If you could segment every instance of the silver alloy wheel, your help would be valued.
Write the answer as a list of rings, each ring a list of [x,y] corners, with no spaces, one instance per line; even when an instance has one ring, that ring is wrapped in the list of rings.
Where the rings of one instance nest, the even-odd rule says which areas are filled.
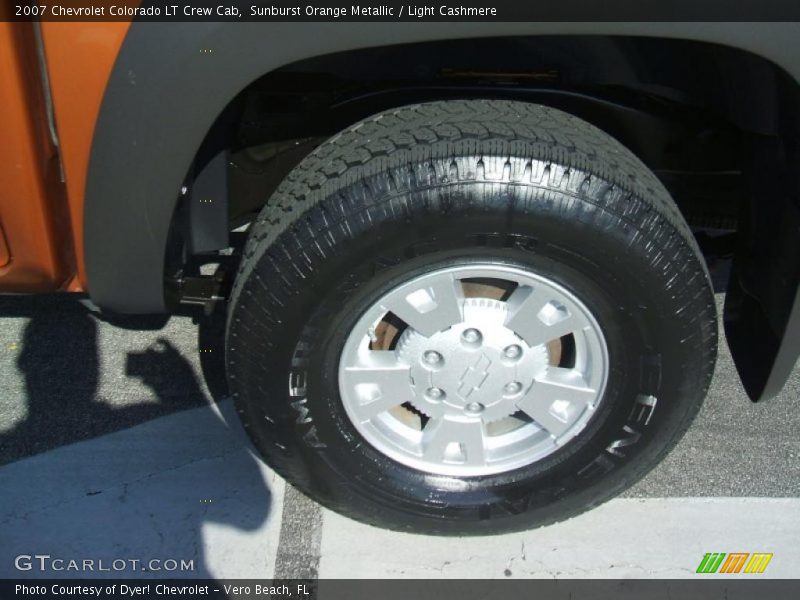
[[[486,262],[439,269],[400,284],[381,297],[362,315],[346,339],[339,365],[339,390],[346,412],[361,435],[376,449],[400,463],[425,472],[456,476],[472,476],[502,473],[540,460],[574,438],[589,423],[602,399],[608,374],[608,351],[601,329],[587,307],[571,292],[545,277],[514,267]],[[378,332],[389,319],[397,332],[387,349],[377,349]],[[500,294],[486,294],[487,288],[500,290]]]

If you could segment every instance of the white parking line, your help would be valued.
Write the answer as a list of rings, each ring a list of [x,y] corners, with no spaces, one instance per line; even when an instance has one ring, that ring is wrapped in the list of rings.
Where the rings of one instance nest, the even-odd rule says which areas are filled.
[[[700,577],[695,571],[706,552],[765,552],[775,554],[765,572],[757,577],[782,578],[796,577],[800,563],[800,499],[766,498],[671,498],[631,499],[621,498],[565,522],[524,533],[489,537],[446,538],[394,533],[355,523],[329,511],[325,512],[319,578],[493,578],[520,577],[560,579],[577,578],[679,578]],[[723,577],[728,575],[715,574],[702,577]]]

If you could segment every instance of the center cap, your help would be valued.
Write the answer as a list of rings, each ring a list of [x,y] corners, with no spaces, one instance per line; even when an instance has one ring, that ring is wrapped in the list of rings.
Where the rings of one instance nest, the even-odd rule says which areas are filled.
[[[513,331],[505,326],[507,311],[505,302],[482,298],[467,298],[463,304],[463,321],[428,338],[410,328],[405,331],[398,342],[397,351],[404,361],[411,365],[410,375],[414,398],[411,403],[422,413],[437,418],[479,419],[487,423],[499,420],[517,412],[516,402],[525,394],[535,379],[547,369],[548,353],[544,345],[530,347]]]

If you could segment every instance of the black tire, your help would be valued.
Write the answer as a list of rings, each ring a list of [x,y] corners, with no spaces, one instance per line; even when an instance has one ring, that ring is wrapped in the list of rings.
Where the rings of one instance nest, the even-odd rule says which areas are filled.
[[[619,494],[661,461],[690,425],[707,392],[716,357],[716,312],[708,274],[690,231],[662,184],[631,152],[596,127],[558,110],[524,103],[480,100],[425,103],[387,111],[358,123],[317,148],[285,180],[254,223],[231,298],[227,339],[227,374],[239,413],[256,447],[279,474],[321,504],[363,522],[394,529],[433,534],[485,534],[525,529],[565,519]],[[380,454],[357,433],[345,413],[338,393],[337,364],[345,335],[368,303],[395,282],[441,265],[458,264],[481,258],[517,265],[550,277],[575,293],[592,311],[606,335],[611,367],[601,411],[578,437],[548,458],[503,474],[458,479],[414,470]]]

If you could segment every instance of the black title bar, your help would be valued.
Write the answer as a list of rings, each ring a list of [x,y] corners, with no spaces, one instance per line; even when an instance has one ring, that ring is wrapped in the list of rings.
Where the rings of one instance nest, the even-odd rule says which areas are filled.
[[[530,21],[543,22],[570,21],[660,21],[741,22],[800,21],[800,0],[495,0],[443,0],[406,2],[391,0],[322,0],[316,1],[266,0],[0,0],[0,21],[129,21],[134,20],[164,22],[245,22],[250,21],[273,22],[365,22],[388,21],[413,22],[448,21],[475,22]]]

